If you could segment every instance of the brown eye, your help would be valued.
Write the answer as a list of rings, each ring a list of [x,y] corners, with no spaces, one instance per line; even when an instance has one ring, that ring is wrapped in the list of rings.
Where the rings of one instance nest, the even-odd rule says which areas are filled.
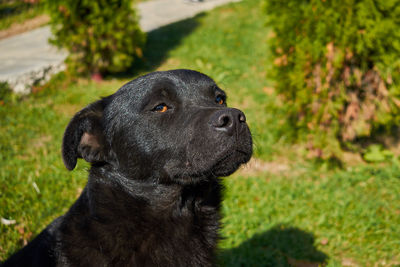
[[[153,110],[157,112],[163,113],[164,112],[168,110],[168,108],[166,104],[162,103],[162,104],[157,105]]]
[[[215,100],[216,102],[217,103],[221,105],[224,104],[224,98],[221,96],[217,96]]]

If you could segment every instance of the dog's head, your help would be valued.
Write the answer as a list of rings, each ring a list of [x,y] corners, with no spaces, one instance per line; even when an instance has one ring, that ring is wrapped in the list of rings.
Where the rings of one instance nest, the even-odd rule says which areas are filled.
[[[114,94],[89,105],[74,116],[64,134],[62,154],[66,167],[70,170],[74,169],[78,158],[83,158],[94,166],[110,165],[125,176],[134,179],[152,179],[159,182],[176,182],[183,183],[192,182],[205,177],[227,176],[234,172],[242,163],[246,163],[252,155],[252,140],[245,116],[240,110],[226,107],[226,94],[206,75],[190,70],[174,70],[163,72],[154,72],[136,79],[126,84]]]

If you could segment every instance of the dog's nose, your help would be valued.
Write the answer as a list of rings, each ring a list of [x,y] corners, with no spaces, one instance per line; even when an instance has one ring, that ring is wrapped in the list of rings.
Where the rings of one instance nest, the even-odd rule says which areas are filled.
[[[242,123],[246,123],[246,118],[244,114],[239,110],[230,108],[230,109],[219,110],[217,111],[211,116],[210,123],[213,128],[218,131],[223,131],[227,133],[228,135],[232,135],[237,127],[238,126]]]

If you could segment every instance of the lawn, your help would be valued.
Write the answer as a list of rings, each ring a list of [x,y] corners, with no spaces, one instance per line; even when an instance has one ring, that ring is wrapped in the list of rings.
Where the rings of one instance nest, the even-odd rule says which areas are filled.
[[[44,14],[44,4],[40,3],[36,3],[32,4],[25,1],[14,1],[6,0],[4,1],[0,1],[0,31],[8,28],[14,24],[19,24],[33,18]]]
[[[224,238],[220,243],[219,262],[222,266],[384,266],[400,266],[400,167],[396,162],[372,165],[356,160],[340,169],[331,169],[324,165],[318,165],[308,160],[302,145],[291,146],[287,143],[282,125],[285,103],[275,94],[266,78],[268,51],[266,42],[270,31],[264,26],[265,17],[257,0],[244,0],[239,3],[231,4],[191,19],[164,27],[149,34],[145,55],[146,60],[131,73],[112,77],[100,83],[82,81],[65,87],[61,82],[54,81],[42,91],[18,101],[7,101],[0,106],[0,217],[16,221],[15,225],[0,224],[0,260],[3,260],[38,233],[56,217],[65,212],[77,197],[85,184],[89,165],[80,160],[75,171],[68,172],[63,165],[60,153],[61,141],[64,129],[73,114],[92,101],[112,93],[131,78],[150,71],[178,68],[187,68],[199,70],[213,77],[228,94],[228,105],[240,108],[245,112],[254,137],[255,148],[254,161],[232,176],[225,179],[226,188],[223,209],[224,216],[222,234]]]

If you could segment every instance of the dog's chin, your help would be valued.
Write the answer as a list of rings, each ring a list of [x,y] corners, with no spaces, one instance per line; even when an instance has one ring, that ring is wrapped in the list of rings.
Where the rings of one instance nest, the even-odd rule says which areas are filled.
[[[192,184],[203,181],[208,180],[211,178],[223,177],[228,176],[235,172],[241,165],[247,163],[251,157],[251,153],[239,150],[234,150],[224,155],[217,160],[208,164],[210,166],[201,168],[196,170],[192,169],[183,169],[170,166],[164,166],[164,170],[168,173],[168,181],[174,181],[180,184]]]
[[[197,171],[193,172],[191,176],[194,179],[223,177],[228,176],[235,172],[241,165],[247,163],[251,157],[251,153],[239,150],[234,150],[225,154],[215,161],[210,163],[209,166]]]
[[[248,153],[240,150],[236,150],[231,153],[228,154],[217,162],[211,169],[210,173],[218,177],[223,177],[228,176],[235,172],[241,165],[246,163],[250,160],[251,156],[251,153]]]

